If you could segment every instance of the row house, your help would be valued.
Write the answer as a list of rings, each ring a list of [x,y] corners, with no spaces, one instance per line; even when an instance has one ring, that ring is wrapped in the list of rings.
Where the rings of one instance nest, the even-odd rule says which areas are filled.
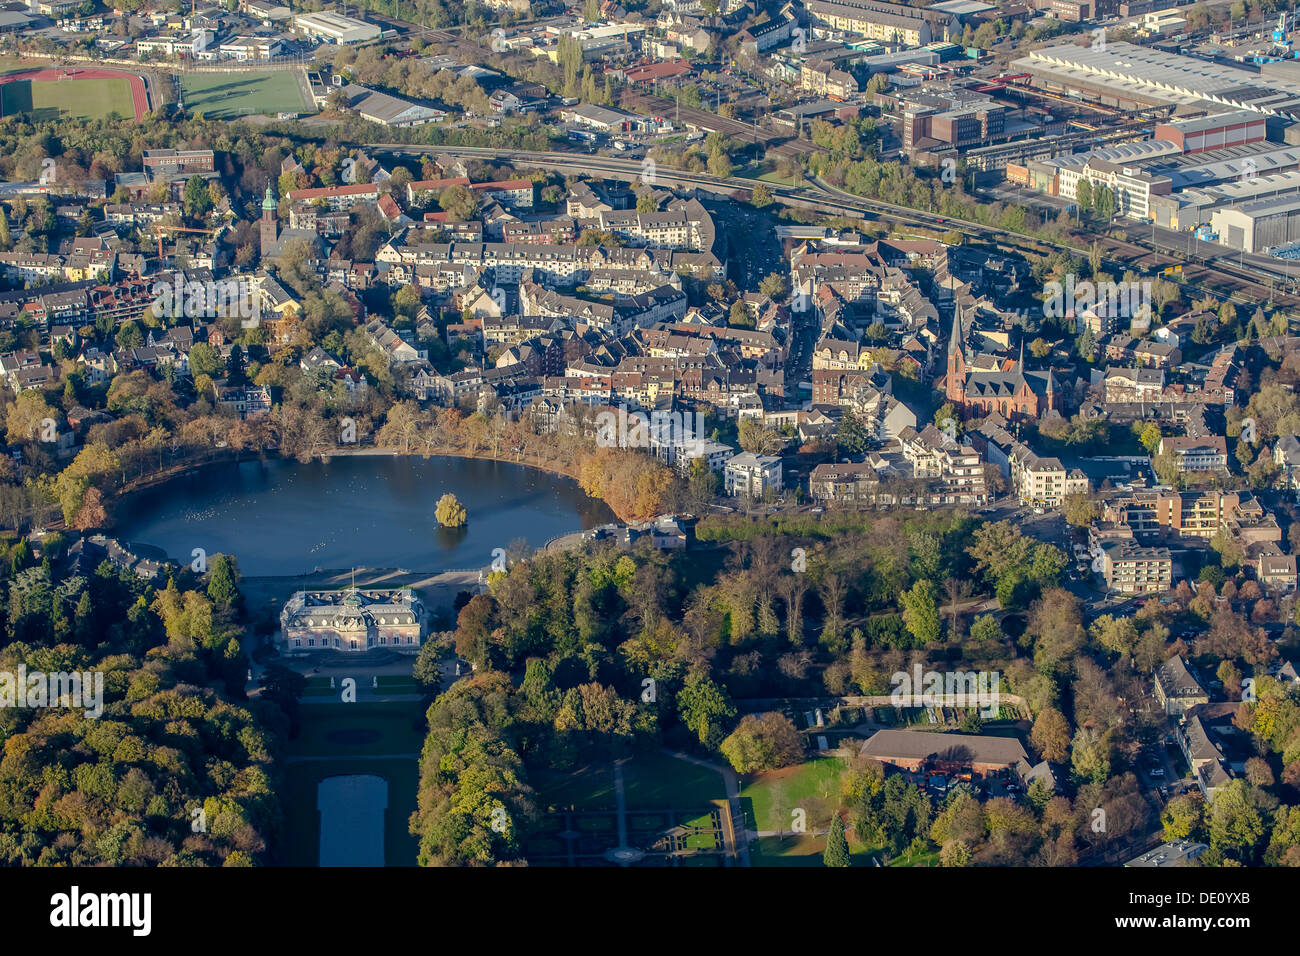
[[[1236,360],[1237,346],[1234,344],[1216,354],[1203,383],[1203,391],[1216,396],[1216,400],[1225,405],[1232,405],[1235,401],[1235,387],[1240,370]]]
[[[640,330],[638,337],[643,343],[648,354],[655,357],[670,358],[702,358],[708,355],[716,355],[718,351],[717,343],[706,339],[678,333],[674,333],[666,328]]]
[[[653,330],[641,333],[645,342],[650,343],[650,336],[661,334],[689,336],[718,343],[722,346],[737,351],[742,358],[756,360],[765,365],[775,367],[785,365],[786,349],[778,337],[770,331],[762,331],[715,325],[703,325],[674,323],[661,330]]]
[[[570,217],[525,222],[504,222],[501,228],[503,241],[510,244],[563,244],[577,242],[578,234],[576,221]]]
[[[725,263],[711,252],[623,248],[605,249],[597,246],[489,243],[407,243],[404,236],[387,243],[376,253],[375,261],[386,269],[400,264],[416,265],[442,262],[494,268],[497,282],[508,284],[521,283],[532,269],[534,281],[573,287],[593,271],[610,268],[671,273],[683,270],[700,278],[725,278]]]
[[[879,368],[871,349],[862,343],[823,337],[815,346],[813,356],[813,370],[859,371],[866,372]]]
[[[877,363],[873,362],[869,370],[853,368],[815,367],[820,364],[827,367],[836,360],[823,358],[819,364],[815,354],[812,375],[812,403],[819,405],[853,405],[857,400],[857,396],[865,394],[866,390],[892,392],[892,377]]]
[[[567,363],[564,375],[544,378],[542,392],[546,397],[567,402],[580,402],[587,405],[607,404],[613,398],[612,373],[575,375],[569,374],[574,367],[574,363]]]
[[[179,222],[183,211],[182,204],[175,202],[164,202],[162,203],[131,203],[109,204],[104,207],[104,215],[105,221],[117,226],[147,225],[169,219]]]
[[[627,295],[634,295],[667,286],[680,290],[682,285],[681,277],[675,273],[650,270],[607,268],[589,270],[582,283],[591,293],[611,293]]]
[[[526,368],[517,365],[504,368],[483,369],[483,383],[478,392],[477,411],[484,413],[490,411],[494,402],[511,412],[517,412],[525,408],[541,395],[541,380]]]
[[[549,333],[557,333],[567,328],[567,324],[562,318],[552,315],[508,315],[506,316],[484,316],[481,320],[481,337],[485,347],[500,346],[512,346]]]
[[[55,254],[41,253],[6,252],[0,254],[0,267],[6,278],[22,281],[36,281],[64,277],[65,257]]]
[[[712,248],[715,238],[715,229],[712,219],[698,200],[692,199],[684,202],[676,201],[665,210],[641,213],[634,210],[618,211],[601,211],[595,220],[579,222],[579,226],[595,228],[602,232],[609,232],[632,245],[663,249],[682,249],[696,251],[705,251]]]

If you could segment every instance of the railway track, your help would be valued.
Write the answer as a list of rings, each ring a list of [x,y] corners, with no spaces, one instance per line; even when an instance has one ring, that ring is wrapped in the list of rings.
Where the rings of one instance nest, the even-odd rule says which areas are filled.
[[[940,232],[954,230],[971,237],[1043,256],[1059,249],[1081,256],[1090,242],[1096,241],[1106,260],[1121,270],[1133,269],[1153,273],[1178,264],[1184,268],[1178,281],[1183,287],[1219,298],[1236,298],[1249,302],[1271,302],[1276,307],[1300,311],[1300,297],[1282,290],[1283,277],[1261,277],[1223,258],[1200,263],[1111,236],[1077,236],[1074,244],[1052,239],[1018,235],[979,223],[855,196],[816,180],[795,188],[744,177],[724,178],[661,166],[654,171],[659,182],[709,189],[722,195],[764,184],[779,201],[836,215],[849,215]],[[399,155],[440,153],[479,158],[495,158],[562,171],[580,171],[636,181],[642,176],[642,161],[562,152],[506,151],[485,147],[426,146],[402,144],[369,144],[370,149]]]
[[[681,107],[673,100],[641,93],[624,93],[622,101],[625,107],[638,109],[647,115],[671,117],[701,129],[719,132],[726,136],[739,140],[760,143],[769,154],[796,157],[821,150],[811,143],[789,138],[782,134],[769,130],[755,129],[754,125],[740,120],[732,119],[704,110],[692,107]]]
[[[1272,302],[1275,306],[1290,309],[1300,308],[1300,297],[1282,290],[1284,280],[1280,275],[1273,283],[1244,271],[1230,262],[1227,256],[1208,263],[1189,261],[1184,257],[1152,250],[1134,242],[1107,236],[1097,238],[1099,246],[1104,253],[1126,267],[1155,272],[1171,266],[1182,266],[1180,284],[1216,296],[1222,296],[1225,291],[1249,302]]]

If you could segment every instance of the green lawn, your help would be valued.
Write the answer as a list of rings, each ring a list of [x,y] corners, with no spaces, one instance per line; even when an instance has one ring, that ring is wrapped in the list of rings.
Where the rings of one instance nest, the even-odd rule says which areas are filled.
[[[530,774],[537,794],[538,805],[543,809],[553,807],[558,810],[611,810],[616,809],[613,771],[609,764],[601,763],[586,766],[570,773],[555,773],[535,772]]]
[[[698,809],[708,807],[712,801],[726,798],[725,783],[718,772],[656,752],[638,754],[623,765],[624,789],[631,826],[636,827],[631,811],[653,811],[669,809]],[[591,764],[569,773],[550,773],[539,770],[529,771],[542,809],[613,810],[617,808],[612,763]]]
[[[832,810],[838,803],[840,792],[839,780],[845,768],[845,761],[838,757],[821,757],[796,766],[747,777],[741,791],[741,804],[753,829],[780,831],[791,829],[794,809],[803,809],[805,813],[805,826],[810,831],[828,826]]]
[[[180,78],[184,107],[192,113],[201,112],[209,119],[229,119],[252,114],[264,114],[273,115],[280,112],[306,112],[312,109],[304,100],[297,73],[292,71],[276,71],[267,73],[189,74]]]
[[[639,754],[623,766],[626,801],[629,809],[703,808],[709,806],[712,800],[726,799],[726,788],[721,773],[657,752]]]
[[[377,755],[421,752],[424,743],[423,710],[419,702],[316,703],[305,699],[302,710],[302,723],[300,735],[290,742],[289,754],[294,755],[329,756]]]
[[[0,85],[0,112],[5,116],[27,114],[35,121],[69,118],[96,119],[108,118],[115,113],[127,120],[133,120],[135,115],[129,81],[124,79],[116,79],[31,81],[20,80]]]

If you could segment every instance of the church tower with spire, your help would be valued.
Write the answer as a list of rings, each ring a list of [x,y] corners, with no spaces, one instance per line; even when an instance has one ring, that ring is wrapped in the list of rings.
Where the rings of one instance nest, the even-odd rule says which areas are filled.
[[[967,365],[964,353],[964,343],[960,309],[960,305],[956,304],[951,332],[947,347],[947,358],[945,382],[946,398],[960,409],[965,403]]]
[[[262,213],[260,223],[260,250],[262,256],[267,256],[274,248],[278,240],[278,226],[277,215],[278,203],[271,185],[268,181],[262,205]]]

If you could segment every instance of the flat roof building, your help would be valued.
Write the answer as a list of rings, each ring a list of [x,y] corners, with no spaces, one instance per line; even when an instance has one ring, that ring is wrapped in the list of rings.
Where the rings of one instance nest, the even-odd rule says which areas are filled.
[[[1040,88],[1070,96],[1081,96],[1096,103],[1127,109],[1138,109],[1156,106],[1204,106],[1209,103],[1268,114],[1300,115],[1300,82],[1271,78],[1266,80],[1246,70],[1122,42],[1108,42],[1103,48],[1061,44],[1037,49],[1011,63],[1010,72],[1030,72]]]
[[[383,32],[380,28],[364,21],[332,12],[325,12],[301,14],[294,17],[294,29],[299,34],[318,41],[338,44],[357,43],[379,38]]]
[[[1157,124],[1154,133],[1155,138],[1172,142],[1179,146],[1184,153],[1192,153],[1266,140],[1266,121],[1264,116],[1251,110],[1233,110],[1186,120],[1179,120]]]
[[[1211,227],[1218,237],[1219,242],[1234,249],[1250,253],[1262,253],[1288,246],[1300,241],[1300,198],[1289,194],[1249,202],[1234,208],[1222,208],[1215,211],[1211,218]]]

